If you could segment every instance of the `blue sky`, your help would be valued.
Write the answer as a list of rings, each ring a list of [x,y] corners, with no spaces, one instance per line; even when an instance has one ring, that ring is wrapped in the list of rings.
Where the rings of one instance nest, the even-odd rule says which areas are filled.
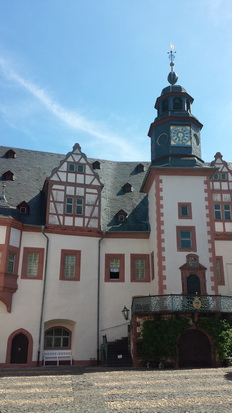
[[[191,111],[203,124],[202,135],[202,158],[206,161],[211,161],[218,150],[226,161],[232,161],[232,83],[231,79],[232,63],[232,0],[73,0],[26,0],[18,1],[0,0],[0,125],[1,145],[60,153],[67,153],[77,141],[88,157],[113,160],[150,161],[150,139],[146,136],[150,125],[156,116],[154,104],[162,89],[168,85],[167,78],[170,68],[167,54],[170,42],[174,42],[176,52],[175,69],[179,76],[178,84],[182,85],[195,100]]]

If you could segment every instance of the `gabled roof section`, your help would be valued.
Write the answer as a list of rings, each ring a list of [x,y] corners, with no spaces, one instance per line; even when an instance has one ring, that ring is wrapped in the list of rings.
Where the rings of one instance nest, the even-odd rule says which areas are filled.
[[[91,163],[89,163],[85,154],[81,152],[81,148],[79,144],[74,144],[73,151],[68,153],[64,160],[61,161],[59,166],[53,169],[51,175],[48,179],[48,181],[65,182],[76,184],[80,184],[98,186],[103,186],[101,182],[97,173],[93,169]]]
[[[213,166],[219,168],[220,172],[227,172],[231,173],[232,172],[227,162],[222,159],[223,157],[223,155],[219,152],[217,152],[214,157],[215,158],[214,161],[211,162],[210,166]]]

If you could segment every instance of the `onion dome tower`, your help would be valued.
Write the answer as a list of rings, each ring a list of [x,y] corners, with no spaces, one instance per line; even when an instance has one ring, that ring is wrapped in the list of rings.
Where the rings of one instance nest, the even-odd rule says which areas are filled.
[[[201,157],[201,145],[200,132],[203,126],[191,112],[191,107],[193,99],[182,86],[176,84],[178,76],[174,69],[174,63],[175,55],[174,46],[171,42],[170,47],[169,56],[171,69],[167,79],[170,85],[163,89],[160,96],[156,99],[155,108],[157,111],[157,116],[151,125],[148,134],[151,139],[151,160],[153,165],[161,166],[188,167],[202,167],[204,163]]]

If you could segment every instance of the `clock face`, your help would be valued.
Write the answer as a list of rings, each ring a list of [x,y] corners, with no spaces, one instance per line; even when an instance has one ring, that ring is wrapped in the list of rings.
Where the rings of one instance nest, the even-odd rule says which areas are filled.
[[[171,145],[183,146],[187,146],[191,145],[190,132],[190,126],[171,126]]]

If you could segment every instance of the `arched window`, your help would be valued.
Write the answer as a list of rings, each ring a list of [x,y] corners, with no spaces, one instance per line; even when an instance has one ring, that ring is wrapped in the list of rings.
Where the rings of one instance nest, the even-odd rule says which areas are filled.
[[[64,328],[60,327],[56,327],[48,330],[45,333],[45,348],[48,349],[69,348],[71,348],[71,335],[70,331]]]
[[[182,99],[179,97],[175,97],[173,100],[173,110],[182,110]]]
[[[162,103],[162,112],[167,112],[169,110],[169,106],[168,101],[166,98]]]
[[[188,100],[186,100],[186,106],[187,112],[188,110],[191,114],[191,110],[190,101]]]

